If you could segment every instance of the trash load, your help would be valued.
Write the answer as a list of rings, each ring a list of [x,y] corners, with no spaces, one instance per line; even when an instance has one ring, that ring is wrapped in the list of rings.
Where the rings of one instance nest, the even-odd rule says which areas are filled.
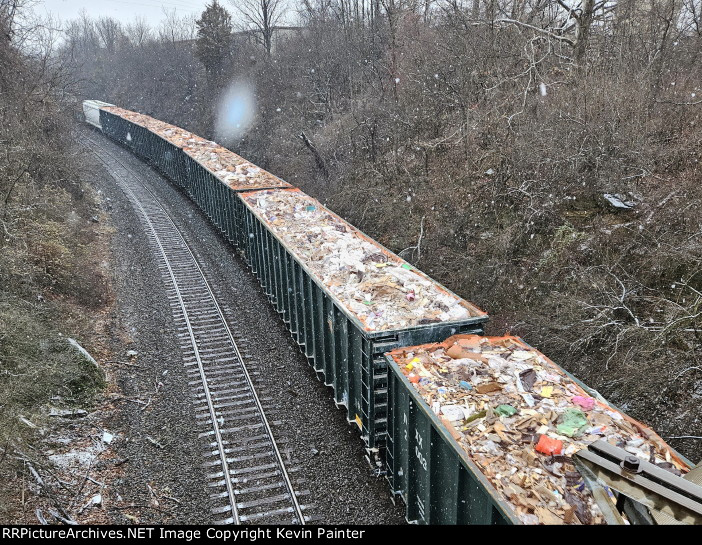
[[[474,335],[456,335],[441,343],[398,349],[389,353],[402,372],[457,442],[514,510],[521,521],[527,524],[604,524],[604,516],[586,482],[573,462],[573,454],[601,439],[679,476],[690,468],[655,432],[611,406],[599,396],[593,397],[555,363],[516,337],[485,337]],[[608,493],[614,505],[614,494]]]
[[[242,198],[252,211],[314,275],[323,286],[354,316],[362,323],[366,331],[384,331],[421,325],[459,321],[485,315],[483,311],[452,293],[324,207],[318,201],[298,190],[270,190],[242,193]]]
[[[181,128],[164,122],[151,117],[114,106],[109,106],[102,108],[130,122],[143,127],[179,148],[232,189],[237,190],[278,187],[292,187],[291,185],[216,143],[205,139]]]

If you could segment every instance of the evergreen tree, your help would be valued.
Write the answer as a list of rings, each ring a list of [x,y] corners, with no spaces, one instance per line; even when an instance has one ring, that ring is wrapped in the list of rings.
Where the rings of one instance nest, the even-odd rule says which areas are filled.
[[[212,0],[212,4],[208,4],[201,16],[196,22],[197,28],[196,55],[203,64],[209,79],[214,79],[224,71],[225,61],[230,53],[233,38],[232,33],[231,15],[216,0]]]

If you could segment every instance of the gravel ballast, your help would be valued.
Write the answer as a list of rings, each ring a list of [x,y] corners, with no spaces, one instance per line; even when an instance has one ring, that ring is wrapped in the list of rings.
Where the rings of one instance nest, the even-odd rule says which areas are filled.
[[[140,176],[144,184],[154,192],[180,230],[202,268],[238,341],[248,367],[259,372],[256,387],[260,395],[272,398],[270,404],[277,408],[269,418],[283,422],[274,428],[276,439],[290,448],[290,456],[301,468],[295,480],[305,479],[303,487],[311,492],[303,501],[316,505],[307,513],[314,516],[317,523],[342,524],[396,524],[404,522],[402,505],[394,505],[385,479],[372,475],[358,431],[347,423],[343,411],[334,406],[331,390],[320,382],[263,293],[259,285],[230,244],[224,241],[189,199],[132,154],[95,132],[90,135]],[[109,424],[110,430],[119,430],[114,448],[125,461],[113,486],[123,503],[143,506],[128,511],[138,513],[139,522],[207,523],[213,521],[203,465],[202,446],[192,404],[192,394],[178,345],[171,311],[156,260],[135,210],[99,162],[95,160],[95,182],[102,192],[115,232],[113,240],[119,331],[113,336],[117,352],[128,364],[115,367],[117,382],[125,396],[151,401],[148,406],[125,402]],[[171,497],[153,507],[152,490],[161,491],[160,497]],[[128,522],[121,509],[114,509],[114,522]],[[131,349],[137,354],[125,355]]]

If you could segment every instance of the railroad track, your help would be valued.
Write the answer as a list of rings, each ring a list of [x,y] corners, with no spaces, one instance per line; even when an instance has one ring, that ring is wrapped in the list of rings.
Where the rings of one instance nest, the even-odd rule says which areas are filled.
[[[179,230],[158,199],[142,182],[139,175],[94,138],[83,135],[83,142],[105,167],[140,215],[150,242],[156,254],[177,329],[177,333],[193,394],[197,420],[202,431],[199,436],[206,444],[204,453],[208,484],[212,491],[214,522],[226,524],[254,523],[259,524],[304,524],[312,518],[307,514],[312,505],[301,505],[300,498],[309,494],[307,490],[295,491],[290,475],[300,470],[298,466],[287,467],[283,454],[289,459],[289,451],[281,450],[271,428],[281,422],[268,421],[265,411],[268,399],[257,394],[252,377],[257,372],[248,368],[225,316],[201,267]]]

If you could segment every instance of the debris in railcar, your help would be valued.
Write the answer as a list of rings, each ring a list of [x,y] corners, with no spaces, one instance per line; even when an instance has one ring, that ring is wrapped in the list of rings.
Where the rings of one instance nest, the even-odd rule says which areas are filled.
[[[322,206],[318,201],[299,191],[279,191],[273,190],[246,194],[242,197],[249,205],[285,243],[348,310],[360,320],[368,331],[388,330],[435,322],[447,322],[458,321],[483,314],[477,308],[446,290],[404,261],[365,236],[354,227]]]
[[[442,343],[399,349],[391,354],[403,373],[458,443],[515,511],[522,522],[529,524],[603,524],[605,520],[599,506],[573,462],[572,455],[601,438],[632,454],[677,474],[684,473],[689,469],[667,444],[651,430],[607,404],[604,400],[593,398],[559,367],[539,352],[514,337],[484,337],[473,335],[457,335]]]

